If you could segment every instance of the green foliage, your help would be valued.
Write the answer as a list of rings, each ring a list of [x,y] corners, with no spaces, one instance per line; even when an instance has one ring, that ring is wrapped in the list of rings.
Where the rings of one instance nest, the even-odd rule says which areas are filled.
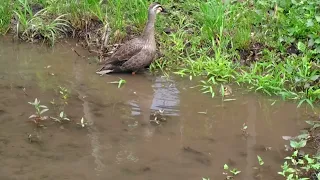
[[[310,138],[311,140],[311,136],[308,131],[304,132],[298,136],[293,138],[289,138],[290,142],[290,147],[294,150],[291,156],[285,157],[285,161],[283,165],[281,166],[282,170],[281,172],[278,172],[278,174],[283,176],[287,178],[285,179],[292,180],[306,180],[311,178],[311,176],[316,177],[317,177],[318,180],[320,176],[320,156],[316,155],[312,156],[308,154],[302,153],[301,149],[307,146],[307,142]],[[319,127],[319,124],[314,122],[307,121],[307,123],[311,125],[311,129],[312,131]]]
[[[213,86],[220,82],[225,82],[242,84],[246,85],[251,89],[262,92],[269,95],[277,95],[287,99],[299,100],[298,107],[300,107],[304,102],[312,106],[320,100],[319,91],[320,69],[317,62],[318,52],[315,41],[316,37],[311,35],[318,33],[318,27],[319,23],[310,23],[317,20],[318,14],[318,7],[313,5],[320,2],[316,0],[308,1],[284,1],[266,0],[238,2],[234,1],[218,1],[212,0],[205,3],[200,3],[200,8],[199,12],[195,14],[197,29],[201,30],[197,40],[193,41],[192,48],[185,46],[183,51],[189,51],[191,48],[191,53],[180,54],[178,60],[182,58],[185,66],[180,67],[176,73],[185,76],[193,76],[206,75],[207,80],[201,82],[204,91],[209,92],[214,96]],[[258,42],[264,45],[260,51],[258,60],[251,63],[249,67],[241,66],[237,63],[232,62],[231,60],[239,60],[238,50],[250,48],[250,44],[254,44]],[[296,48],[297,54],[292,54],[287,49],[292,46]],[[187,36],[176,40],[190,41]],[[192,54],[192,50],[197,51]]]
[[[261,166],[265,163],[264,162],[260,156],[258,155],[257,154],[258,161],[260,166]]]
[[[48,111],[49,110],[47,106],[43,105],[41,105],[39,100],[36,98],[34,102],[27,102],[32,105],[33,105],[36,111],[35,114],[30,116],[29,118],[36,117],[40,118],[42,114]]]
[[[126,82],[127,81],[121,78],[120,79],[119,81],[113,81],[108,83],[114,84],[118,84],[118,88],[121,88],[122,84],[125,84]]]
[[[52,18],[45,8],[39,11],[34,14],[32,9],[28,1],[29,0],[18,0],[19,3],[15,9],[14,12],[17,18],[16,30],[17,34],[21,36],[21,38],[29,41],[33,41],[36,39],[41,39],[48,40],[53,45],[59,33],[67,33],[68,23],[63,17],[65,15],[60,15],[56,18]]]
[[[250,89],[270,95],[276,95],[288,99],[298,100],[298,107],[306,103],[313,107],[320,99],[320,60],[320,40],[319,36],[320,22],[319,0],[260,0],[256,1],[250,0],[243,1],[229,0],[210,0],[206,1],[196,0],[175,1],[171,0],[161,0],[160,2],[170,13],[158,16],[156,24],[156,37],[159,44],[159,49],[162,55],[150,66],[150,70],[155,71],[159,70],[163,72],[173,70],[177,74],[193,79],[194,76],[201,76],[205,78],[200,83],[202,91],[210,94],[214,98],[214,87],[221,83],[235,83],[245,85]],[[0,19],[1,32],[5,33],[10,25],[10,21],[14,16],[18,22],[14,28],[22,39],[28,40],[41,39],[47,40],[53,44],[63,34],[71,34],[72,30],[83,30],[97,28],[105,32],[107,28],[111,28],[110,43],[116,43],[121,40],[127,35],[137,34],[143,30],[147,16],[147,7],[152,1],[133,0],[129,1],[117,0],[104,1],[100,0],[19,0],[15,1],[3,0],[0,9],[1,21]],[[44,7],[41,11],[35,12],[35,4]],[[248,66],[240,65],[244,60]],[[259,48],[254,47],[257,43],[261,44]]]
[[[230,169],[228,165],[226,163],[224,166],[224,170],[230,171],[229,172],[225,172],[222,174],[226,175],[226,179],[232,179],[238,174],[242,172],[235,168],[231,169]],[[233,174],[231,175],[229,175],[229,173]]]
[[[0,3],[0,34],[4,34],[8,31],[10,27],[9,26],[11,21],[12,15],[12,7],[10,1],[11,0],[2,0]]]

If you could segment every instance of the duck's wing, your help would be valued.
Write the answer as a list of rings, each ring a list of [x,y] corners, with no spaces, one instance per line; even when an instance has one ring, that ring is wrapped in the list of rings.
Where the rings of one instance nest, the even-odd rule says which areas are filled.
[[[145,67],[148,65],[150,65],[154,59],[156,53],[155,51],[151,51],[147,49],[142,49],[140,52],[133,56],[127,61],[122,64],[121,68],[125,70],[131,70],[136,71]]]
[[[144,45],[144,43],[141,39],[137,38],[136,38],[129,41],[128,41],[124,44],[112,55],[110,59],[109,59],[104,63],[109,64],[117,64],[117,63],[129,60],[131,57],[140,52]]]

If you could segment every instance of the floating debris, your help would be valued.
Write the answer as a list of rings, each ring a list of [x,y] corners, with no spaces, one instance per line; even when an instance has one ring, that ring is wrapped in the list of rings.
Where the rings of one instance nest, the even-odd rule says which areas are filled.
[[[152,114],[150,118],[150,122],[153,122],[157,124],[158,125],[160,125],[160,121],[161,122],[167,121],[165,117],[163,116],[164,110],[160,109],[157,111],[153,114]]]

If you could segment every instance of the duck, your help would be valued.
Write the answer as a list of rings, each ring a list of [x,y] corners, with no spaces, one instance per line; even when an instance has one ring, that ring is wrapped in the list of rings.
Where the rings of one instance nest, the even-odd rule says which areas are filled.
[[[131,72],[133,75],[140,70],[141,70],[148,66],[154,61],[157,47],[156,48],[155,33],[155,27],[156,17],[159,12],[165,13],[167,12],[160,3],[154,2],[149,5],[148,10],[148,18],[142,34],[138,37],[132,39],[123,44],[120,48],[105,61],[102,67],[98,69],[96,73],[102,75],[111,73],[126,72]]]

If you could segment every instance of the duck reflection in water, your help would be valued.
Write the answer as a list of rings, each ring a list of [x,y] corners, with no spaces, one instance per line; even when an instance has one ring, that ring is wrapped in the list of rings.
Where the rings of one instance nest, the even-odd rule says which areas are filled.
[[[180,102],[179,97],[179,90],[175,86],[174,81],[170,81],[163,77],[156,77],[152,86],[148,86],[151,88],[147,88],[146,85],[142,85],[136,84],[134,93],[136,97],[135,100],[130,101],[132,108],[131,112],[132,116],[141,116],[141,122],[144,126],[145,133],[144,134],[147,140],[151,138],[155,131],[156,126],[162,123],[161,122],[166,120],[164,116],[178,116],[179,112],[177,108]],[[143,91],[137,91],[139,87],[143,87]],[[145,80],[141,83],[145,84]]]

